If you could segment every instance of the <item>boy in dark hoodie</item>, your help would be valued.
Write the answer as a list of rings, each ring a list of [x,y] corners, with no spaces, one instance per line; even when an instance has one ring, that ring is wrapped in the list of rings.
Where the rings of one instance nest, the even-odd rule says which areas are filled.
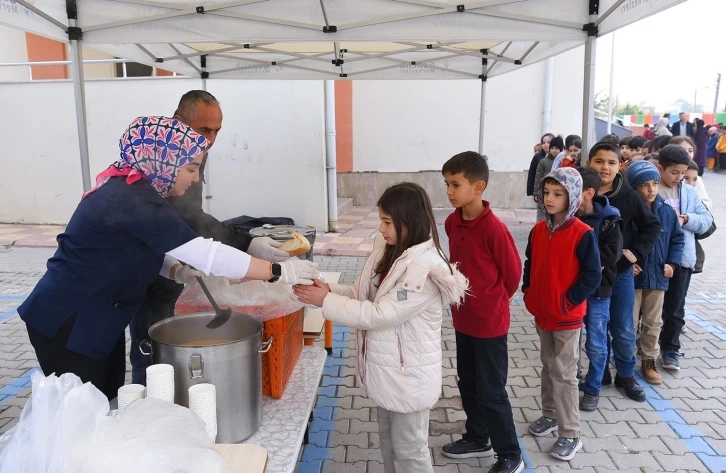
[[[640,325],[641,370],[644,379],[651,384],[662,384],[662,377],[658,371],[656,362],[660,352],[659,339],[663,323],[662,316],[665,292],[669,286],[669,282],[680,262],[683,254],[685,238],[675,210],[665,203],[664,198],[658,194],[659,185],[661,178],[658,168],[650,162],[640,161],[631,165],[626,174],[627,179],[662,225],[663,230],[653,249],[641,264],[636,266],[635,293],[635,304],[633,308],[634,327],[637,334]]]
[[[551,172],[555,159],[565,148],[563,139],[559,137],[554,137],[549,144],[548,154],[539,162],[535,176],[534,198],[537,203],[537,222],[544,220],[546,213],[542,200],[542,186],[541,186],[543,178]]]
[[[632,310],[635,300],[633,265],[640,264],[651,251],[661,232],[661,225],[619,171],[621,157],[619,148],[614,144],[599,142],[590,150],[588,166],[597,170],[601,179],[599,194],[607,196],[611,205],[619,210],[623,223],[623,255],[617,263],[617,271],[610,303],[610,320],[608,328],[612,341],[611,345],[617,371],[615,379],[616,386],[623,390],[628,398],[644,403],[646,397],[645,392],[635,379],[635,335],[632,320]],[[606,367],[601,385],[608,385],[612,383],[609,367]]]
[[[579,356],[579,337],[587,306],[587,299],[598,287],[601,281],[601,265],[595,236],[590,227],[575,217],[582,200],[582,178],[574,168],[560,168],[550,173],[542,180],[540,192],[547,215],[545,220],[536,224],[530,233],[526,253],[522,287],[526,308],[534,315],[540,340],[542,417],[529,426],[529,432],[536,436],[545,436],[558,429],[558,438],[550,452],[554,458],[570,461],[581,448],[576,367]]]
[[[580,409],[584,411],[593,411],[597,408],[602,387],[601,381],[608,362],[608,336],[607,329],[610,318],[610,301],[617,270],[617,263],[623,254],[622,223],[619,211],[610,205],[607,197],[598,194],[601,182],[598,172],[590,167],[577,167],[583,181],[583,199],[577,213],[579,218],[593,229],[598,245],[602,270],[602,280],[599,288],[587,299],[587,314],[584,321],[587,332],[585,348],[589,361],[589,368],[583,384],[584,395],[580,402]]]

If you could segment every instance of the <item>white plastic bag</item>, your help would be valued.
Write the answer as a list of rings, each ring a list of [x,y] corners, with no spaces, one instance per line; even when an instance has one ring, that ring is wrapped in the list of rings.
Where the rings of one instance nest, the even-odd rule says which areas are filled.
[[[246,314],[254,317],[261,321],[265,321],[286,316],[304,307],[292,291],[292,286],[283,284],[272,284],[260,281],[248,281],[237,284],[230,284],[226,278],[211,276],[204,278],[205,283],[216,302],[221,308],[231,308],[235,312]],[[194,282],[186,285],[175,306],[175,315],[182,315],[201,312],[213,311],[213,309],[210,302],[198,283]]]
[[[18,424],[0,437],[0,473],[136,473],[143,472],[166,473],[228,473],[228,465],[222,456],[213,449],[201,419],[188,409],[156,399],[138,400],[109,417],[109,405],[105,396],[90,383],[82,384],[79,378],[72,374],[44,376],[38,371],[32,378],[32,395],[22,412]]]
[[[99,419],[89,450],[89,455],[83,470],[76,473],[136,473],[143,472],[166,473],[228,473],[228,465],[222,456],[212,448],[212,444],[207,435],[203,421],[189,409],[154,398],[146,398],[134,402],[114,415]]]
[[[22,411],[18,424],[0,438],[0,473],[43,473],[48,472],[52,457],[58,456],[59,461],[63,461],[61,453],[55,454],[56,442],[56,434],[64,430],[67,424],[59,422],[61,418],[72,417],[85,410],[107,413],[109,408],[106,398],[95,388],[91,386],[102,398],[101,404],[94,404],[87,398],[79,399],[77,404],[68,405],[64,403],[67,396],[83,386],[79,378],[71,374],[65,374],[59,377],[53,375],[46,377],[39,371],[32,374],[32,396]]]

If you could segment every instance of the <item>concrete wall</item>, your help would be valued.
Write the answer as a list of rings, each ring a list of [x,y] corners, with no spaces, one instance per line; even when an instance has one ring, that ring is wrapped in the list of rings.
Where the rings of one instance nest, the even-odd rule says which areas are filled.
[[[353,91],[354,154],[352,170],[360,172],[378,170],[405,172],[438,170],[446,159],[461,151],[478,149],[481,82],[477,81],[355,81]],[[488,81],[484,153],[489,157],[490,169],[498,171],[520,171],[528,168],[533,152],[533,145],[539,141],[542,131],[545,64],[539,63]],[[584,48],[578,48],[555,58],[555,69],[552,100],[551,132],[562,134],[581,133]]]
[[[208,81],[209,91],[220,99],[225,113],[224,127],[210,155],[209,178],[212,214],[222,219],[244,214],[262,216],[290,216],[300,223],[325,228],[326,222],[323,117],[323,87],[321,82]],[[0,88],[0,104],[12,113],[0,114],[0,125],[4,139],[0,154],[4,169],[0,176],[0,222],[47,223],[66,223],[81,197],[82,188],[72,85],[68,80],[47,82],[3,84]],[[188,90],[201,87],[201,81],[188,79],[89,81],[86,86],[92,177],[118,158],[118,138],[134,117],[146,114],[170,114],[175,110],[179,97]]]
[[[353,198],[353,205],[358,206],[375,207],[380,196],[387,187],[400,182],[414,182],[426,188],[434,208],[449,208],[450,204],[447,197],[444,182],[440,171],[429,171],[427,172],[381,173],[373,172],[339,173],[337,182],[339,195]],[[535,208],[531,197],[526,197],[526,190],[527,172],[491,172],[489,184],[483,196],[496,208]]]
[[[26,47],[25,32],[0,25],[0,62],[7,63],[28,61],[28,56]],[[15,81],[28,80],[29,76],[29,67],[0,67],[0,81]]]

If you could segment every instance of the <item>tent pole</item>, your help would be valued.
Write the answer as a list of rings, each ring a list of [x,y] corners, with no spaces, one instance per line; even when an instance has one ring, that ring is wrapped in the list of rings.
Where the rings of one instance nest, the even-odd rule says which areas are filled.
[[[554,57],[549,57],[545,63],[545,84],[544,97],[543,112],[542,131],[542,135],[550,132],[551,124],[552,102],[553,79],[554,73]]]
[[[613,111],[614,95],[614,80],[615,62],[614,64],[615,56],[615,32],[610,33],[612,37],[611,56],[610,83],[609,85],[608,108],[608,113],[607,134],[611,134],[612,132]]]
[[[82,178],[84,193],[91,189],[91,180],[89,154],[87,124],[86,104],[84,80],[82,42],[77,39],[70,39],[71,64],[74,92],[78,135],[81,164]],[[71,26],[75,26],[75,20],[70,20]]]
[[[480,109],[479,137],[478,150],[479,155],[483,155],[485,126],[486,102],[487,79],[488,63],[488,50],[482,50],[481,53],[483,54],[482,63],[482,75],[478,77],[481,79]]]
[[[210,166],[209,156],[207,154],[207,159],[205,163],[205,172],[203,186],[205,193],[205,210],[207,214],[211,214],[212,193],[211,189]],[[206,66],[207,59],[207,55],[202,55],[200,59],[201,65],[202,90],[207,91],[207,80],[208,74]]]
[[[583,28],[589,33],[585,45],[584,74],[583,101],[582,139],[583,143],[582,154],[582,161],[586,161],[590,148],[596,143],[594,115],[596,50],[598,29],[595,23],[598,17],[599,5],[598,0],[588,0],[589,4],[589,17],[590,23]]]
[[[336,149],[335,102],[335,82],[332,80],[324,80],[325,104],[326,155],[327,186],[328,194],[328,211],[329,229],[333,232],[339,232],[340,228],[338,224],[337,178],[337,171],[336,167],[337,159]]]
[[[481,80],[481,90],[480,113],[479,140],[478,152],[483,155],[484,143],[485,120],[486,108],[486,98],[487,82],[486,77]]]

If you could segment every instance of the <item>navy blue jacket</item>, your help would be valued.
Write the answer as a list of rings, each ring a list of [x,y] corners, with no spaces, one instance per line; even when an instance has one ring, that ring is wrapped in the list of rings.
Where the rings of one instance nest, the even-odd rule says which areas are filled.
[[[673,208],[666,204],[662,197],[658,194],[651,210],[661,224],[661,233],[652,250],[640,264],[642,271],[635,279],[635,289],[667,290],[669,286],[669,280],[663,274],[665,264],[672,264],[675,268],[679,265],[683,255],[685,238],[676,213]]]
[[[108,356],[142,303],[147,287],[159,276],[165,253],[194,239],[198,236],[179,216],[176,210],[155,191],[148,180],[143,179],[131,185],[126,184],[124,177],[115,177],[79,203],[64,233],[58,236],[58,249],[47,265],[47,271],[27,299],[18,309],[21,318],[30,327],[51,340],[72,314],[77,314],[66,348],[70,351],[96,359],[104,359]]]
[[[608,198],[603,195],[598,195],[593,200],[594,212],[577,216],[593,229],[599,249],[602,271],[602,278],[600,286],[593,296],[599,298],[610,297],[617,272],[617,264],[623,253],[622,221],[619,210],[609,204]]]

